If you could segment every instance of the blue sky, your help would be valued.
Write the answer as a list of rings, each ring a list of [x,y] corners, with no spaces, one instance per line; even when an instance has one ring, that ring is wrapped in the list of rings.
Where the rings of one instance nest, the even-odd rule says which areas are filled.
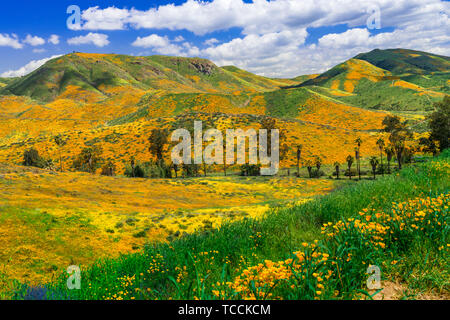
[[[163,54],[182,56],[197,56],[210,59],[219,65],[235,65],[258,74],[276,77],[287,77],[320,72],[361,52],[369,51],[375,48],[408,48],[446,55],[450,54],[450,7],[448,1],[430,0],[399,0],[394,3],[386,0],[370,1],[344,0],[335,1],[323,0],[256,0],[252,1],[232,0],[215,0],[199,2],[195,0],[169,1],[158,0],[148,1],[48,1],[44,4],[32,0],[3,3],[0,13],[0,76],[18,76],[27,74],[41,65],[49,58],[74,51],[139,55]],[[66,22],[70,15],[65,12],[70,5],[77,5],[81,10],[80,25],[68,27]]]

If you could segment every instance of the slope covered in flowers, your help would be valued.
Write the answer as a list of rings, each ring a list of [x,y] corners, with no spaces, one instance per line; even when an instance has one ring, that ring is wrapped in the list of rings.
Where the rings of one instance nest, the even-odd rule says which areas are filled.
[[[60,279],[46,286],[44,290],[48,297],[67,299],[238,299],[351,299],[370,298],[379,293],[367,287],[369,276],[366,272],[370,265],[379,267],[381,272],[381,290],[386,281],[400,281],[408,289],[397,297],[413,297],[422,292],[431,292],[436,297],[448,297],[449,224],[449,152],[436,159],[404,169],[394,176],[350,185],[306,203],[274,209],[261,219],[248,219],[225,225],[211,232],[196,233],[164,245],[148,247],[142,252],[117,259],[104,260],[82,271],[82,290],[68,291],[65,286],[67,275],[62,274]],[[25,287],[18,297],[26,295]]]

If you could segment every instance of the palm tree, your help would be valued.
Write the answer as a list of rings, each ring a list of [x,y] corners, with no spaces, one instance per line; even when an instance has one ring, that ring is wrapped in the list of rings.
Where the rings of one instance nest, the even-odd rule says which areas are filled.
[[[318,156],[316,156],[315,159],[315,165],[317,169],[318,173],[319,172],[322,164],[322,161],[320,157]]]
[[[336,170],[336,175],[338,181],[339,179],[339,170],[341,166],[341,164],[340,163],[336,161],[333,165],[334,165],[334,167]]]
[[[383,150],[385,146],[385,143],[383,139],[381,138],[379,139],[378,139],[376,143],[380,150],[380,162],[381,170],[384,177],[383,159]]]
[[[359,136],[355,141],[356,145],[357,143],[357,148],[355,148],[355,156],[357,163],[357,168],[358,172],[359,180],[361,180],[361,171],[360,160],[361,156],[360,149],[362,142],[362,140]]]
[[[352,178],[351,168],[354,161],[354,158],[350,155],[348,155],[346,159],[347,165],[348,165],[349,179],[353,179]]]
[[[390,170],[390,163],[394,154],[394,152],[391,146],[387,146],[389,147],[385,147],[385,150],[384,148],[387,158],[387,163],[388,161],[387,169],[388,173],[392,172]]]
[[[62,138],[61,134],[58,134],[58,135],[54,137],[54,141],[57,146],[58,146],[59,154],[60,169],[61,173],[63,171],[62,158],[61,151],[61,147],[65,145],[66,143],[66,141]]]
[[[340,167],[340,163],[339,162],[335,162],[334,165],[336,172],[337,180],[339,180]]]
[[[372,170],[374,177],[374,181],[376,178],[376,169],[379,163],[377,157],[373,156],[374,157],[371,157],[370,161],[370,165],[372,166]]]
[[[298,145],[297,148],[297,177],[300,177],[299,170],[300,170],[300,166],[301,154],[303,146],[302,145]]]
[[[305,164],[307,168],[309,174],[309,178],[312,178],[312,169],[313,165],[311,161],[309,160],[307,160]]]

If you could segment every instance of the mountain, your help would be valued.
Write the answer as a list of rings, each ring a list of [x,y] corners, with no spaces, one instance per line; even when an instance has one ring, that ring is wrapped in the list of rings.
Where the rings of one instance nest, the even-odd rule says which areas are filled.
[[[69,169],[77,154],[85,147],[95,145],[102,146],[104,158],[113,161],[121,173],[132,155],[142,162],[152,158],[148,151],[147,140],[153,128],[165,128],[170,130],[191,125],[195,119],[203,119],[205,127],[228,128],[256,128],[267,117],[273,118],[281,130],[285,130],[288,146],[304,145],[305,160],[319,154],[325,163],[344,162],[347,155],[353,152],[353,142],[359,136],[365,141],[362,152],[366,155],[377,155],[375,140],[379,138],[382,121],[387,114],[384,110],[392,111],[413,110],[421,113],[432,108],[432,103],[439,100],[448,93],[449,75],[448,58],[414,51],[396,49],[392,50],[377,50],[354,57],[321,74],[300,76],[292,79],[273,79],[256,75],[233,66],[218,67],[213,62],[204,59],[161,56],[138,57],[121,55],[74,53],[51,60],[27,76],[13,79],[0,79],[0,161],[21,163],[24,150],[33,146],[47,158],[56,159],[59,153],[53,142],[55,135],[60,134],[69,142],[62,148],[64,165]],[[295,165],[295,154],[291,152],[284,161],[284,165]]]
[[[175,92],[196,92],[230,94],[236,91],[245,91],[250,92],[272,90],[287,83],[250,74],[236,68],[220,68],[210,61],[197,58],[183,58],[162,56],[140,57],[117,55],[74,53],[50,61],[40,68],[28,75],[4,87],[2,93],[8,93],[20,96],[28,96],[38,101],[45,102],[50,102],[58,99],[75,96],[79,100],[86,102],[96,102],[107,98],[124,88],[135,91],[164,90]]]
[[[370,52],[360,54],[354,57],[357,59],[364,60],[378,67],[389,71],[396,75],[411,74],[427,74],[435,72],[449,72],[450,68],[450,57],[442,56],[419,51],[400,49],[390,49],[384,50],[376,49]]]
[[[0,161],[20,163],[26,148],[34,147],[47,158],[54,158],[59,151],[54,145],[53,138],[60,133],[68,143],[62,148],[64,165],[69,169],[76,155],[86,146],[98,145],[103,148],[103,158],[112,160],[121,173],[132,155],[142,162],[151,158],[146,141],[153,128],[166,128],[170,130],[191,125],[195,119],[203,119],[205,127],[228,128],[257,128],[265,117],[274,118],[280,129],[285,130],[289,145],[304,144],[305,158],[318,153],[326,163],[344,160],[348,153],[353,151],[353,140],[360,136],[367,141],[375,140],[385,113],[374,112],[349,105],[306,87],[297,87],[306,80],[313,78],[317,75],[302,76],[292,79],[272,79],[256,75],[233,66],[219,67],[206,59],[159,56],[139,57],[116,55],[74,53],[51,60],[29,75],[8,82],[0,91]],[[375,143],[367,144],[366,154],[376,153]],[[284,161],[288,164],[294,164],[295,158],[291,154]]]
[[[368,53],[360,54],[349,60],[336,66],[312,79],[306,81],[298,86],[307,87],[316,92],[351,105],[370,109],[400,111],[423,111],[432,110],[433,102],[441,100],[446,94],[450,94],[449,80],[450,76],[450,58],[416,51],[403,49],[381,50],[376,49]]]

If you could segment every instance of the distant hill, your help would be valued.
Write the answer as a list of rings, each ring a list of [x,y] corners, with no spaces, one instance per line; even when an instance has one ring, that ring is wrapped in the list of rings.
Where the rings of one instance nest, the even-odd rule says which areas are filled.
[[[402,49],[382,50],[377,49],[368,53],[360,54],[349,60],[336,66],[312,79],[303,82],[299,86],[308,87],[313,91],[351,105],[370,109],[400,111],[424,111],[431,110],[433,102],[441,100],[446,94],[450,94],[449,80],[450,76],[450,58],[416,51]]]
[[[400,49],[392,49],[382,50],[376,49],[370,52],[360,54],[354,57],[357,59],[364,60],[378,67],[389,71],[396,75],[413,74],[428,74],[434,72],[449,72],[450,68],[450,57],[442,56],[419,51]]]
[[[2,89],[3,94],[25,95],[42,102],[49,102],[69,96],[76,96],[78,100],[86,102],[95,102],[109,97],[122,88],[128,88],[136,91],[163,90],[174,92],[197,92],[230,94],[236,91],[247,91],[251,92],[272,90],[286,83],[254,75],[235,68],[220,68],[210,61],[197,58],[184,58],[161,56],[139,57],[120,55],[73,53],[50,61],[40,68],[30,74],[11,83]]]

